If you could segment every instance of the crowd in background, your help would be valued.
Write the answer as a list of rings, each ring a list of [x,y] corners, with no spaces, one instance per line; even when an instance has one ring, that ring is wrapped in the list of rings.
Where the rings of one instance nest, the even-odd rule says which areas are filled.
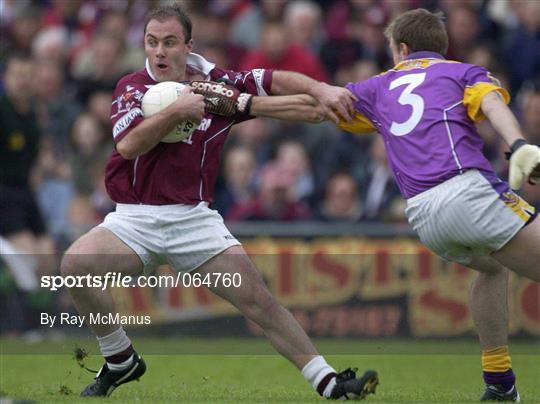
[[[391,67],[392,63],[383,32],[385,25],[398,14],[412,8],[421,7],[445,12],[450,41],[447,58],[485,66],[510,90],[514,109],[530,142],[540,144],[540,5],[537,0],[291,0],[199,0],[181,2],[192,18],[195,51],[221,67],[242,70],[258,67],[292,70],[338,85],[365,79]],[[114,206],[107,196],[103,183],[104,167],[113,145],[109,115],[112,92],[119,78],[144,66],[143,31],[145,13],[161,1],[127,0],[0,0],[0,64],[4,87],[9,72],[6,68],[12,55],[31,54],[34,67],[28,83],[17,83],[32,103],[40,133],[29,179],[44,217],[47,232],[60,251],[72,240],[100,222]],[[356,136],[341,132],[331,123],[312,125],[257,119],[235,126],[223,154],[221,175],[216,188],[214,207],[228,220],[295,220],[404,222],[404,203],[388,168],[381,138],[375,134]],[[508,168],[503,154],[507,148],[487,122],[478,127],[486,141],[485,152],[501,176],[505,177]],[[540,208],[540,188],[526,185],[522,193],[529,202]]]

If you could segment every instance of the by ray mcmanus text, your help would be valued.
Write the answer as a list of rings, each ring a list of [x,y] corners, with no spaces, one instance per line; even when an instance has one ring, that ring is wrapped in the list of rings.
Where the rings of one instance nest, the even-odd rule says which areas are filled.
[[[151,325],[151,317],[148,315],[121,315],[118,313],[90,313],[87,315],[74,315],[69,313],[63,312],[57,315],[53,315],[43,312],[40,315],[40,324],[51,328],[56,325],[61,326],[71,326],[82,327],[85,322],[89,325],[111,325],[115,324],[122,325]]]

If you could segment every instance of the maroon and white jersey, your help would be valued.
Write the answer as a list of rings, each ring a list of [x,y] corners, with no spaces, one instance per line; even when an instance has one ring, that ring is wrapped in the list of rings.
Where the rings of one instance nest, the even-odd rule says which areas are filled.
[[[252,118],[250,115],[238,114],[232,117],[224,117],[206,113],[199,126],[189,138],[177,143],[159,143],[151,150],[133,160],[126,160],[115,150],[110,157],[106,169],[105,184],[110,197],[116,203],[157,205],[180,204],[196,204],[202,201],[212,202],[215,183],[217,178],[221,152],[223,146],[233,124]],[[116,144],[144,119],[141,107],[141,103],[144,93],[157,82],[152,74],[147,60],[145,69],[125,76],[118,83],[114,93],[111,114],[114,140]],[[272,70],[257,69],[241,72],[220,69],[197,54],[189,54],[186,68],[203,74],[207,80],[215,80],[224,77],[232,81],[240,91],[256,95],[269,95],[272,78]]]

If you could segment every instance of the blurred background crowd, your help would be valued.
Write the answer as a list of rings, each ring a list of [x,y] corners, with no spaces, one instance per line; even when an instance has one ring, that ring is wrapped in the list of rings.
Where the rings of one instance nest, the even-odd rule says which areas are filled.
[[[2,75],[0,102],[1,171],[0,185],[26,187],[33,192],[45,222],[31,231],[42,233],[43,251],[62,252],[71,241],[101,221],[114,207],[103,186],[104,167],[113,147],[109,115],[112,92],[119,78],[144,66],[143,29],[145,13],[161,1],[129,0],[0,0],[0,68]],[[195,51],[221,67],[242,70],[258,67],[298,71],[337,85],[363,80],[393,66],[383,32],[385,25],[401,12],[418,7],[445,12],[450,41],[447,58],[486,66],[512,94],[512,106],[529,140],[540,145],[540,3],[536,0],[258,0],[199,0],[181,2],[193,20]],[[377,135],[353,136],[337,130],[333,124],[307,125],[255,119],[234,127],[223,154],[221,176],[217,185],[214,207],[229,221],[264,220],[294,221],[303,220],[364,222],[404,222],[404,204],[388,168],[382,141]],[[502,177],[506,177],[505,146],[487,122],[478,127],[486,141],[485,152]],[[540,187],[525,186],[523,193],[528,201],[540,208]],[[8,120],[22,120],[31,135],[7,132]]]

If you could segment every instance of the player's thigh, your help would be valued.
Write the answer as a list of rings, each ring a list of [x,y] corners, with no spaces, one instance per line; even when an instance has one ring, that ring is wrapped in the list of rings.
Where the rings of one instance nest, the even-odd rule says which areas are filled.
[[[96,275],[102,275],[108,272],[115,272],[133,276],[140,275],[143,269],[143,263],[136,253],[113,233],[109,230],[103,227],[96,227],[75,241],[66,252],[62,260],[61,270],[64,275],[85,275],[89,273]]]
[[[523,227],[514,237],[499,250],[492,254],[493,258],[506,267],[520,275],[525,276],[540,283],[540,221],[538,217],[526,226]]]
[[[215,273],[221,273],[221,278],[228,273],[231,277],[235,276],[242,281],[239,287],[222,282],[213,283],[209,289],[214,293],[230,302],[238,307],[247,304],[251,303],[269,294],[262,277],[246,253],[242,246],[233,246],[209,260],[195,271],[203,278],[208,274],[210,279],[215,279]]]
[[[504,266],[489,255],[484,255],[480,256],[472,256],[470,263],[466,264],[466,266],[474,270],[483,274],[494,275],[503,273],[507,273],[507,269]]]

